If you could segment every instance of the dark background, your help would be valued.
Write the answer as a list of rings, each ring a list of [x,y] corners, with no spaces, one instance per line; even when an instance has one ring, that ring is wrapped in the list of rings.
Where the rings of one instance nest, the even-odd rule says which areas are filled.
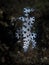
[[[0,65],[9,65],[24,64],[29,64],[42,65],[43,64],[44,65],[48,64],[49,65],[49,0],[0,0]],[[18,17],[22,15],[22,9],[25,7],[30,7],[35,9],[34,15],[36,19],[36,23],[35,24],[36,30],[35,30],[37,33],[37,40],[36,38],[37,43],[36,48],[32,50],[31,47],[26,54],[25,52],[24,54],[22,47],[22,41],[21,43],[17,43],[18,39],[16,38],[15,37],[15,31],[19,26],[19,24],[20,24],[21,27],[21,23],[20,23],[18,23],[14,22],[15,25],[13,26],[11,22],[11,17]],[[18,24],[18,27],[15,26]],[[31,15],[33,14],[32,12]]]

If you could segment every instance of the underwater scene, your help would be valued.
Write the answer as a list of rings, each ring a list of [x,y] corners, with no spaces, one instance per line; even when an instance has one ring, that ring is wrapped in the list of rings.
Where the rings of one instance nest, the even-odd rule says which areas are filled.
[[[28,64],[33,65],[49,65],[49,1],[47,0],[0,0],[0,65],[30,65]]]

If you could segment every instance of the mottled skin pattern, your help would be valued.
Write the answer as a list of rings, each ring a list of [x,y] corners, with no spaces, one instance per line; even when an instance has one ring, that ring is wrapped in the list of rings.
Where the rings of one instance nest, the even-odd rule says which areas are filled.
[[[29,18],[29,13],[34,11],[34,9],[26,8],[25,7],[23,13],[24,11],[24,16],[19,17],[19,21],[20,19],[23,23],[22,28],[23,42],[24,43],[23,48],[25,53],[27,51],[31,41],[32,45],[32,48],[34,48],[36,44],[35,40],[33,39],[36,38],[36,33],[32,32],[31,33],[31,28],[32,28],[35,21],[35,17],[34,16],[30,17]]]

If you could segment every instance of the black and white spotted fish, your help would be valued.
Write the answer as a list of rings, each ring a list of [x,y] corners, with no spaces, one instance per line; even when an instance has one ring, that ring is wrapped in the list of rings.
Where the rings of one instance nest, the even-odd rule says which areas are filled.
[[[33,49],[36,45],[36,41],[33,39],[36,38],[36,33],[32,32],[31,33],[31,29],[33,26],[35,21],[35,17],[34,16],[30,17],[29,18],[29,13],[35,11],[32,9],[28,8],[24,8],[24,12],[23,10],[24,14],[24,18],[23,16],[19,17],[19,21],[20,19],[23,23],[22,28],[23,40],[24,45],[23,46],[24,52],[26,52],[27,51],[30,44],[30,40],[32,43],[32,47]]]

